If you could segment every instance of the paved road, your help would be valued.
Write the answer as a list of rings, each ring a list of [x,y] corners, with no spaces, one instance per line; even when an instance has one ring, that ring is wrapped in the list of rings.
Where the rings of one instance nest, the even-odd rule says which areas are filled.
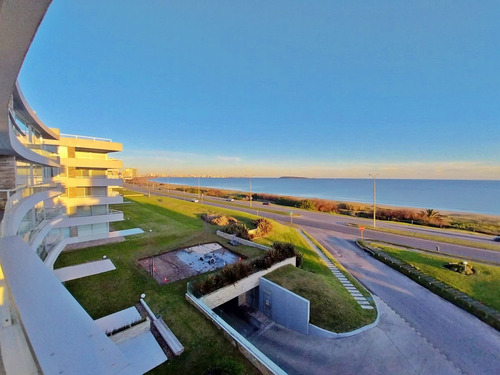
[[[345,235],[314,227],[303,227],[338,259],[350,272],[412,327],[420,335],[465,374],[489,374],[500,373],[500,333],[466,312],[432,293],[391,268],[373,258],[361,250],[354,244],[352,236]]]
[[[500,265],[500,242],[498,246],[499,251],[487,250],[426,240],[381,232],[375,231],[365,230],[364,234],[366,238],[422,249],[434,251],[437,244],[442,253],[451,254],[478,261],[494,263]],[[345,216],[330,215],[314,212],[300,211],[302,216],[293,218],[293,223],[303,226],[310,226],[338,232],[359,237],[360,231],[353,227],[344,224],[349,223],[367,223],[366,219],[353,218]],[[210,197],[209,202],[205,199],[204,203],[209,205],[233,209],[256,214],[258,209],[259,216],[271,218],[280,222],[289,223],[290,219],[283,215],[262,211],[262,208],[289,212],[290,208],[275,206],[262,206],[262,203],[253,202],[253,208],[241,208],[249,203],[241,201],[233,202],[227,202],[223,199]],[[445,232],[435,229],[379,222],[379,226],[385,225],[396,226],[401,230],[414,231],[412,230],[438,232],[440,236],[445,236],[455,238],[460,238],[464,236],[471,237],[478,241],[493,243],[491,240],[492,236],[476,236],[471,234],[456,232]],[[195,195],[189,194],[182,195],[174,194],[168,194],[164,191],[155,191],[154,194],[167,195],[179,199],[190,200]],[[147,193],[147,190],[127,185],[125,186],[130,188]]]

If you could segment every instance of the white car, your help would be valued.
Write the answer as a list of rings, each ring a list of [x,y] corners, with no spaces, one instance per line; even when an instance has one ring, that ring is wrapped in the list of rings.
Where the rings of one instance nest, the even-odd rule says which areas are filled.
[[[193,202],[196,203],[200,202],[199,201],[199,200],[195,198],[194,198],[190,200]]]

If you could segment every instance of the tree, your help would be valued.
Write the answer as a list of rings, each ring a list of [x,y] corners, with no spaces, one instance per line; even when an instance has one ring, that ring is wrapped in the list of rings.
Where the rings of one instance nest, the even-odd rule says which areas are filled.
[[[421,218],[429,223],[433,223],[438,222],[439,224],[442,220],[442,215],[437,211],[433,209],[425,209],[421,211]]]

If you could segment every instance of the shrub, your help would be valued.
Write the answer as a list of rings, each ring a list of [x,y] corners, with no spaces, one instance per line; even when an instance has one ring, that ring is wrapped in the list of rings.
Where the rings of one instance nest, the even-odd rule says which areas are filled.
[[[268,220],[264,218],[260,218],[253,221],[254,225],[256,226],[255,237],[261,237],[265,236],[271,232],[273,227],[271,222]]]
[[[237,223],[236,219],[232,217],[224,215],[213,214],[207,213],[209,214],[203,214],[201,217],[203,220],[209,223],[214,225],[225,226],[231,223]]]
[[[314,202],[313,201],[309,199],[307,199],[299,201],[297,207],[302,209],[311,210],[316,210],[316,206]]]
[[[226,195],[226,193],[218,189],[210,189],[206,191],[206,195],[210,196],[221,197],[225,197]]]
[[[218,289],[228,285],[233,284],[255,272],[267,269],[273,265],[293,256],[297,257],[297,266],[300,266],[302,262],[302,254],[296,251],[295,247],[291,243],[275,242],[267,252],[263,255],[250,261],[245,261],[228,265],[223,268],[218,272],[193,283],[194,289],[204,295],[208,294]]]
[[[223,232],[236,235],[238,237],[245,239],[250,240],[248,229],[245,224],[237,222],[230,222],[230,223],[222,228]]]

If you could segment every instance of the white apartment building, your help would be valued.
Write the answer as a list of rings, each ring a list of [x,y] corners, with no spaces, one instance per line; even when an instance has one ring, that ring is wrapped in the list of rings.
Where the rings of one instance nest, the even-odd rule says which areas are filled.
[[[108,139],[59,134],[59,130],[47,127],[29,106],[20,89],[17,78],[28,49],[39,25],[51,1],[0,0],[0,290],[0,373],[15,374],[135,374],[149,370],[131,357],[126,348],[110,339],[70,294],[54,274],[52,268],[59,254],[68,246],[113,238],[141,232],[140,230],[112,231],[109,224],[123,219],[123,214],[110,208],[111,204],[122,203],[122,197],[113,190],[123,184],[115,172],[122,167],[122,162],[108,155],[121,150],[123,146]]]

